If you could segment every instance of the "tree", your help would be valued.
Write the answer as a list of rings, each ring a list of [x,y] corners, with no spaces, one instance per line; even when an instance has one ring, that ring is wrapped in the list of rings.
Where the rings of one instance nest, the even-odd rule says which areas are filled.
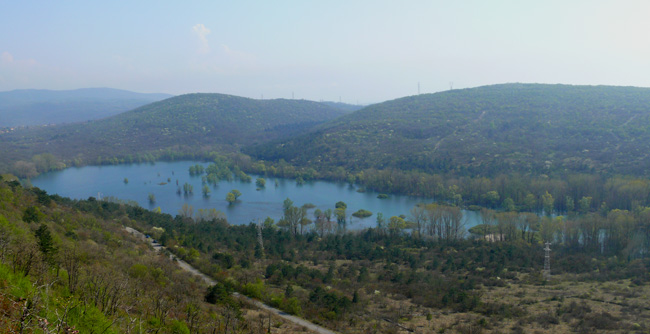
[[[186,182],[183,186],[183,190],[186,195],[188,194],[192,194],[193,192],[193,186],[190,184]]]
[[[569,196],[566,196],[565,199],[565,204],[567,212],[572,212],[575,208],[575,203],[573,198]]]
[[[415,226],[417,233],[417,237],[422,237],[422,234],[421,236],[423,226],[426,220],[426,216],[424,207],[421,205],[415,205],[410,211],[410,216],[412,221],[415,225]]]
[[[334,210],[334,214],[336,217],[339,228],[342,232],[345,232],[346,228],[347,221],[346,220],[346,209],[343,207]]]
[[[210,196],[210,192],[211,192],[209,187],[206,185],[204,185],[202,189],[203,195],[204,197],[208,197]]]
[[[236,196],[232,192],[228,192],[226,195],[226,201],[232,204],[237,200]]]
[[[554,199],[552,195],[551,195],[547,190],[543,196],[542,194],[542,204],[546,215],[550,215],[553,211]]]
[[[499,201],[500,197],[498,192],[496,191],[489,191],[484,195],[487,203],[492,207],[496,207]]]
[[[283,211],[286,213],[287,210],[292,207],[294,202],[288,198],[286,198],[283,202]]]
[[[312,220],[311,220],[306,217],[302,217],[300,221],[300,227],[301,225],[300,232],[301,236],[303,233],[303,229],[304,227],[313,223]],[[301,208],[301,210],[303,213],[307,210],[305,210]]]
[[[322,211],[323,210],[321,210],[317,208],[314,212],[315,224],[316,229],[319,231],[321,236],[324,236],[325,232],[326,223],[325,221],[325,217]]]
[[[382,233],[383,233],[386,227],[386,221],[381,212],[378,212],[376,216],[376,226],[378,230]]]
[[[524,201],[524,207],[525,211],[529,211],[531,212],[535,211],[537,203],[537,199],[535,197],[532,193],[529,193],[525,196]]]
[[[239,190],[235,189],[234,189],[232,190],[231,191],[231,192],[233,195],[235,199],[235,202],[242,194]]]
[[[515,204],[512,198],[508,197],[503,201],[502,206],[504,211],[515,211]]]
[[[42,216],[44,216],[37,207],[33,206],[30,206],[25,209],[22,219],[25,222],[39,222]]]
[[[41,224],[37,230],[35,231],[35,235],[37,239],[37,244],[42,254],[45,261],[53,265],[54,256],[56,253],[57,249],[54,245],[54,241],[48,228],[46,224]]]
[[[278,225],[283,227],[287,227],[294,235],[298,235],[298,225],[302,226],[301,227],[301,235],[302,233],[302,227],[312,222],[306,217],[306,210],[305,208],[293,206],[293,202],[287,198],[283,204],[284,210],[284,214]]]
[[[588,212],[590,210],[592,201],[592,197],[584,197],[584,196],[579,200],[578,204],[580,213],[584,214]]]
[[[148,195],[148,199],[150,203],[150,204],[154,204],[156,200],[155,197],[156,196],[152,193],[149,193]]]
[[[183,216],[181,217],[192,218],[192,217],[194,213],[194,207],[186,203],[184,203],[179,211],[179,215]]]
[[[493,227],[495,224],[495,217],[496,213],[494,210],[483,208],[481,208],[480,213],[481,219],[483,222],[483,236],[486,237],[491,233],[493,232]]]
[[[401,233],[401,231],[407,227],[406,221],[402,218],[398,216],[392,216],[389,221],[388,228],[392,236],[393,235],[397,235]]]
[[[259,188],[264,188],[266,183],[266,180],[263,178],[257,178],[256,181],[256,186]]]
[[[342,202],[344,201],[340,201],[335,204],[335,208],[338,209],[343,208],[341,209],[346,209],[347,207],[346,203]]]

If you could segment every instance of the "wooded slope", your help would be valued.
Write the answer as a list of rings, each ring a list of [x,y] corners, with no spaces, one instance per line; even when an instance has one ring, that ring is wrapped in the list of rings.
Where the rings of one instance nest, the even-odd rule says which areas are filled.
[[[491,175],[512,171],[549,174],[569,172],[609,172],[645,175],[650,162],[650,89],[629,87],[550,85],[534,84],[504,84],[407,97],[373,105],[325,124],[310,133],[282,142],[254,147],[244,151],[258,158],[269,160],[283,159],[295,165],[317,165],[323,168],[342,166],[353,171],[368,168],[392,168],[464,175]]]
[[[0,139],[5,143],[0,149],[5,162],[28,160],[35,154],[50,153],[58,158],[66,160],[76,159],[88,163],[105,157],[123,157],[170,149],[178,151],[195,152],[206,149],[236,150],[239,146],[260,143],[270,140],[280,139],[305,132],[318,124],[344,114],[341,110],[320,103],[302,100],[259,100],[219,94],[188,94],[153,103],[110,118],[87,123],[22,130],[0,135]]]

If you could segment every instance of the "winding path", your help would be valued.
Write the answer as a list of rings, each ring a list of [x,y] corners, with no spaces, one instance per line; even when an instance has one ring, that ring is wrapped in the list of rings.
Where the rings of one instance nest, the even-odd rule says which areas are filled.
[[[321,334],[338,334],[335,332],[312,323],[303,319],[286,313],[280,310],[267,305],[259,301],[235,292],[234,296],[251,304],[260,309],[273,313],[273,314],[297,325],[302,326],[314,332]],[[217,281],[215,281],[186,262],[175,257],[177,265],[184,270],[200,277],[207,285],[215,285]],[[123,228],[129,233],[149,244],[158,252],[166,248],[151,238],[148,238],[140,232],[130,227]],[[174,257],[171,255],[170,259]]]

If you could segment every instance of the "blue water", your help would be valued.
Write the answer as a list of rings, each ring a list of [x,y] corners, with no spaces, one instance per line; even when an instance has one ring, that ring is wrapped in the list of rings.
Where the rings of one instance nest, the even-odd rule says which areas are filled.
[[[294,180],[269,177],[265,177],[266,187],[257,191],[255,180],[259,175],[251,175],[254,181],[249,183],[238,180],[220,182],[216,187],[210,186],[211,194],[207,198],[202,195],[203,184],[200,177],[189,176],[188,168],[198,162],[183,161],[181,162],[160,162],[153,164],[142,164],[103,166],[91,166],[75,168],[44,174],[32,180],[32,184],[52,194],[78,199],[86,199],[91,196],[104,198],[110,196],[126,200],[131,200],[148,209],[161,208],[162,212],[177,215],[184,203],[193,206],[195,213],[200,209],[216,209],[224,212],[230,224],[246,224],[270,217],[277,222],[282,216],[283,201],[289,197],[297,207],[310,202],[322,210],[335,208],[335,202],[342,201],[346,203],[348,216],[360,209],[369,210],[374,214],[367,218],[350,217],[348,228],[359,229],[376,226],[376,213],[381,212],[387,220],[390,216],[409,215],[409,211],[418,203],[430,203],[431,199],[397,195],[392,195],[387,199],[377,199],[378,193],[372,192],[358,193],[357,188],[345,183],[321,181],[306,182],[299,186]],[[476,212],[463,211],[467,229],[479,223],[480,217]],[[237,203],[230,205],[225,199],[225,195],[233,189],[239,190],[242,194]],[[181,188],[185,182],[193,185],[194,195],[177,195],[177,182]],[[151,204],[148,197],[151,192],[155,195],[155,203]],[[313,220],[313,208],[308,217]],[[130,181],[126,184],[122,181],[126,178]],[[207,167],[207,163],[200,163]]]

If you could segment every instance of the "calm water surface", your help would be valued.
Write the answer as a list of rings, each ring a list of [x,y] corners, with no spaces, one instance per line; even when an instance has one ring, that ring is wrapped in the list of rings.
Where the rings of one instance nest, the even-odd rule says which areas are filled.
[[[143,164],[104,166],[90,166],[79,168],[71,168],[61,171],[44,174],[33,180],[32,184],[50,193],[77,199],[112,196],[122,199],[135,201],[145,208],[150,209],[160,207],[163,212],[176,216],[184,203],[188,203],[196,210],[214,208],[225,213],[230,224],[246,224],[270,217],[277,221],[282,215],[283,200],[290,198],[297,207],[310,202],[322,210],[334,208],[336,202],[341,201],[346,202],[348,215],[360,209],[370,210],[374,215],[361,219],[352,216],[348,226],[351,230],[376,226],[376,213],[380,212],[387,218],[403,214],[408,216],[411,209],[418,203],[431,202],[431,199],[396,195],[392,195],[387,199],[377,199],[378,193],[372,192],[358,193],[356,187],[352,187],[348,184],[323,181],[306,182],[299,186],[294,180],[266,177],[266,187],[258,191],[255,182],[257,175],[251,175],[254,181],[249,183],[237,180],[220,182],[216,187],[210,186],[211,193],[209,197],[204,197],[201,192],[203,185],[200,177],[189,176],[188,168],[198,162],[183,161],[181,162],[158,162],[154,164]],[[467,229],[479,223],[480,217],[476,212],[464,211]],[[239,190],[242,194],[237,203],[230,205],[225,199],[225,195],[233,189]],[[187,196],[177,194],[177,184],[182,187],[185,182],[193,184],[194,194]],[[151,204],[148,199],[149,192],[155,195],[155,203]],[[309,213],[309,218],[313,219],[313,208]],[[126,184],[122,181],[126,178],[130,181]],[[207,167],[208,163],[199,163]]]

